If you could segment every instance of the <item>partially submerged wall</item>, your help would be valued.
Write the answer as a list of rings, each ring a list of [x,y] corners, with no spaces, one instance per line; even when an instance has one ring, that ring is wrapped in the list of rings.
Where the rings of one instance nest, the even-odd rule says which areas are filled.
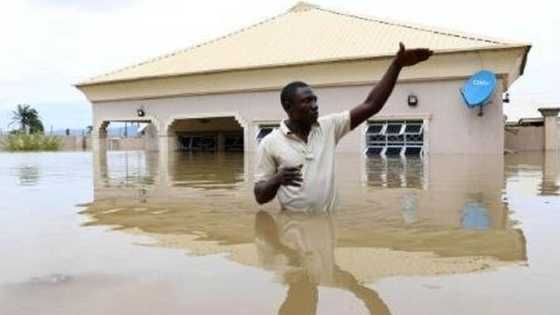
[[[533,126],[521,126],[519,127],[508,127],[505,132],[505,149],[517,152],[524,151],[544,151],[544,127],[542,126],[537,127]]]
[[[516,152],[531,151],[544,151],[545,147],[545,126],[510,126],[505,129],[505,149]],[[556,140],[560,148],[560,128],[558,128]],[[557,122],[560,126],[560,121]]]

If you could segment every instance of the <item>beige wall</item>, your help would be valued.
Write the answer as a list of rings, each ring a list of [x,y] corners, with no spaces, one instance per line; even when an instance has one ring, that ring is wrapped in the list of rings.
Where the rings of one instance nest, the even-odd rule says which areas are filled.
[[[62,142],[62,150],[72,151],[85,149],[85,141],[84,137],[80,136],[61,136]]]
[[[108,149],[111,150],[131,151],[138,150],[145,150],[145,138],[111,138],[107,139],[109,143]]]
[[[464,85],[464,80],[448,80],[398,84],[386,107],[375,117],[381,119],[424,119],[427,123],[427,136],[425,140],[427,148],[431,153],[463,153],[494,154],[503,152],[503,116],[500,87],[496,92],[493,102],[485,108],[485,114],[481,117],[477,116],[478,111],[468,109],[464,104],[458,91]],[[258,122],[278,121],[286,117],[279,102],[279,91],[256,92],[177,97],[148,100],[120,101],[93,103],[93,112],[94,126],[99,127],[104,120],[136,120],[136,109],[143,105],[146,112],[144,119],[152,119],[158,130],[160,138],[166,135],[169,125],[177,119],[229,116],[233,116],[244,129],[246,147],[246,151],[254,151],[256,147],[255,137]],[[367,86],[350,86],[346,87],[326,87],[314,89],[319,98],[321,115],[347,110],[363,101],[371,87]],[[339,152],[363,152],[365,124],[345,138],[339,145]],[[407,96],[411,92],[419,97],[418,107],[412,108],[407,105]]]
[[[543,151],[545,148],[545,127],[543,126],[538,127],[530,126],[520,126],[516,127],[509,127],[505,134],[505,148],[516,152],[529,151]],[[560,147],[560,120],[558,120],[556,142],[558,147]]]
[[[505,136],[505,148],[516,152],[525,151],[544,151],[544,127],[538,127],[528,126],[526,127],[522,127],[508,128],[509,131],[506,131]]]

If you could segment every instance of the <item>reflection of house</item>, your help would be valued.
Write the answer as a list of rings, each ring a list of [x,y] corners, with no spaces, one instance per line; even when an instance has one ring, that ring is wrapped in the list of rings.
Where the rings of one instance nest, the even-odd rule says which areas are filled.
[[[341,155],[338,172],[341,206],[335,217],[337,248],[333,251],[337,262],[342,269],[350,271],[360,280],[371,280],[394,275],[426,275],[468,272],[526,260],[525,240],[522,231],[511,223],[506,205],[501,201],[504,178],[502,157],[430,157],[419,167],[407,169],[411,178],[422,178],[418,186],[409,181],[409,186],[381,186],[376,182],[360,181],[370,170],[357,167],[362,159],[356,155]],[[255,214],[259,208],[252,199],[250,182],[244,181],[252,169],[245,166],[245,156],[240,154],[224,155],[203,153],[174,155],[168,164],[158,163],[159,154],[130,153],[110,153],[101,160],[103,165],[96,166],[95,190],[94,201],[81,212],[90,219],[88,225],[104,225],[152,236],[163,246],[183,248],[195,254],[230,252],[233,260],[246,264],[259,265],[253,241]],[[402,179],[382,174],[378,174],[390,183]],[[278,212],[274,203],[265,207],[273,214]],[[378,262],[374,267],[370,261]]]
[[[77,84],[92,103],[95,147],[105,143],[105,129],[110,121],[128,121],[151,122],[158,134],[150,148],[162,150],[176,149],[189,150],[235,150],[254,151],[259,139],[285,116],[279,102],[279,89],[292,80],[304,80],[314,87],[320,99],[321,112],[325,114],[345,110],[361,101],[374,83],[380,79],[402,40],[410,48],[426,46],[434,50],[436,54],[427,62],[402,72],[399,83],[386,107],[369,125],[365,124],[342,141],[339,147],[340,151],[416,155],[423,151],[437,153],[503,153],[503,114],[501,94],[523,73],[530,45],[426,27],[336,12],[301,2],[287,12],[212,41],[109,73]],[[466,79],[483,67],[496,73],[499,85],[482,118],[464,105],[459,91]]]

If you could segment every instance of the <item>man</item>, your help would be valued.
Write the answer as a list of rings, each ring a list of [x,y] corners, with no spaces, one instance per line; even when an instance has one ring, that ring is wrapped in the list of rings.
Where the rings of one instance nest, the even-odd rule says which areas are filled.
[[[329,115],[319,118],[318,113],[317,97],[309,86],[303,82],[293,82],[284,87],[281,93],[281,103],[289,118],[282,122],[279,129],[275,130],[264,138],[259,145],[257,155],[254,192],[257,202],[261,204],[268,202],[277,196],[283,210],[307,211],[316,210],[330,211],[336,207],[336,194],[334,176],[334,160],[336,144],[344,135],[381,110],[393,90],[402,67],[411,66],[428,59],[434,53],[428,49],[417,49],[407,50],[401,42],[399,50],[380,82],[371,90],[365,101],[349,111]]]

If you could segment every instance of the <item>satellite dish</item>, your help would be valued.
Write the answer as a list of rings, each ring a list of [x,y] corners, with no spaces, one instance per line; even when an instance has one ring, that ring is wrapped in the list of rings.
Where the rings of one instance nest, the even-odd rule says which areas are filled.
[[[482,115],[482,106],[487,104],[490,100],[496,88],[497,82],[496,76],[493,72],[486,70],[481,70],[473,75],[465,84],[463,88],[460,91],[463,98],[468,108],[473,108],[480,107],[481,111],[479,115]]]

